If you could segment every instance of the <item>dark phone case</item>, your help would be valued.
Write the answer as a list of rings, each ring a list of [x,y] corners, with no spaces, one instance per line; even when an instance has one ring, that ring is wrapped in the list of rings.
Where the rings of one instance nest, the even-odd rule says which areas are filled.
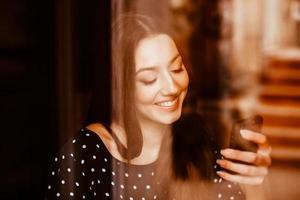
[[[235,122],[232,129],[230,141],[230,148],[246,151],[256,152],[258,147],[258,145],[256,143],[249,141],[245,139],[241,136],[240,131],[242,129],[246,129],[251,130],[257,132],[261,132],[263,124],[263,119],[260,115],[256,115],[254,116],[246,119],[242,119]]]

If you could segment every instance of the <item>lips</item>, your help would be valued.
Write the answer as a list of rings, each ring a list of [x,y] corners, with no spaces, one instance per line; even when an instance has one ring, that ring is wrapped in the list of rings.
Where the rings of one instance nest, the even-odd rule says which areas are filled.
[[[161,101],[154,104],[164,109],[171,110],[173,110],[177,108],[179,100],[178,96],[177,98],[176,98],[172,100]]]

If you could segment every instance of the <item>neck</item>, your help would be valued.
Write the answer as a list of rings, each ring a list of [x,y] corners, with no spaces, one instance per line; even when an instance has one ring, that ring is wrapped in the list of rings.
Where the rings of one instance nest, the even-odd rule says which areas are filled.
[[[169,131],[170,127],[169,125],[160,124],[149,121],[143,122],[145,121],[140,120],[140,126],[143,137],[143,148],[148,149],[159,149],[163,139],[164,135]]]
[[[138,157],[142,158],[140,159],[147,158],[147,162],[152,162],[156,160],[158,158],[162,141],[164,137],[170,130],[170,126],[153,122],[148,120],[143,120],[139,120],[141,130],[143,137],[143,145],[141,155]]]

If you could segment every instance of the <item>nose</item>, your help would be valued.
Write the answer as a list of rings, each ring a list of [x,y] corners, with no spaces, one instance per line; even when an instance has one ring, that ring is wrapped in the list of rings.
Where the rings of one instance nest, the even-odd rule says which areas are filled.
[[[170,96],[177,95],[179,91],[179,87],[178,85],[170,74],[166,74],[168,75],[165,75],[162,82],[162,86],[161,93],[165,96]]]

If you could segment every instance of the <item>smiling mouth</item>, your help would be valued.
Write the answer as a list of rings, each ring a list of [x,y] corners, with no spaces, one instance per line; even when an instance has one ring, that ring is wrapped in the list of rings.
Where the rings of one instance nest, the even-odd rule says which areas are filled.
[[[175,99],[170,101],[166,101],[155,103],[157,105],[161,107],[163,107],[167,108],[172,107],[176,105],[178,101],[178,98]]]

